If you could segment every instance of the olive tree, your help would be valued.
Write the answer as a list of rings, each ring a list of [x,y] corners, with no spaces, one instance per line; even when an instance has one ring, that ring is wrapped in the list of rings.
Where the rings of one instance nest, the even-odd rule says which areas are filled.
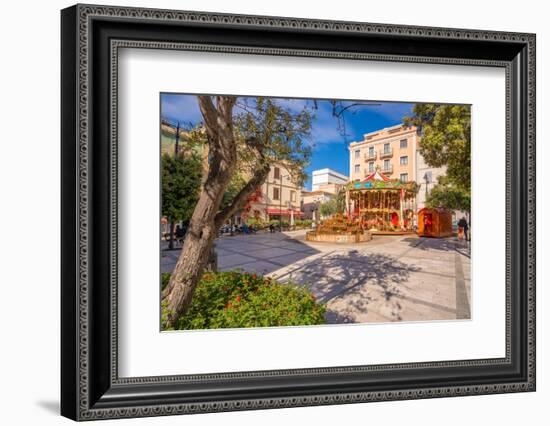
[[[164,328],[171,328],[190,305],[196,287],[208,261],[218,230],[228,218],[243,208],[250,196],[266,180],[272,164],[283,164],[297,182],[304,179],[303,170],[310,156],[310,148],[304,139],[310,134],[311,114],[306,108],[298,112],[294,112],[278,104],[277,100],[266,98],[240,98],[233,96],[203,96],[196,96],[204,123],[206,148],[204,157],[201,187],[181,252],[169,282],[162,294]],[[223,199],[229,185],[237,173],[247,178],[230,201]]]

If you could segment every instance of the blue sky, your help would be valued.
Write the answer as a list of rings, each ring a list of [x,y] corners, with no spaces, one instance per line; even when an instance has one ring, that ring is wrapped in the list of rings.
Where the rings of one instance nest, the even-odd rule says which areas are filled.
[[[414,104],[410,103],[371,101],[360,101],[375,104],[370,106],[361,105],[348,109],[345,115],[345,123],[347,136],[343,137],[338,130],[338,119],[332,115],[332,105],[327,100],[318,100],[316,110],[313,101],[304,99],[296,99],[276,98],[279,104],[293,111],[299,111],[304,107],[311,108],[314,115],[312,126],[311,137],[309,141],[313,149],[310,165],[306,168],[309,178],[305,185],[306,188],[311,189],[311,171],[328,167],[349,176],[349,153],[347,147],[349,143],[363,139],[363,134],[401,123],[404,116],[411,114]],[[161,98],[161,118],[174,123],[178,121],[183,125],[189,125],[193,126],[200,123],[202,119],[195,95],[170,94],[162,93]],[[342,105],[348,105],[345,101]]]

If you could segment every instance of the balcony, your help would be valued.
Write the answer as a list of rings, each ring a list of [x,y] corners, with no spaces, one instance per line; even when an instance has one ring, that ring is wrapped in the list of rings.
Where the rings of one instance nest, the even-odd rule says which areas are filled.
[[[375,151],[371,153],[367,153],[364,155],[365,161],[373,161],[377,159],[377,155],[376,151]]]
[[[380,154],[379,154],[381,159],[387,158],[391,158],[393,155],[393,148],[389,147],[391,148],[386,148],[382,150],[380,150]]]
[[[390,175],[393,173],[393,165],[389,164],[391,165],[383,167],[380,171],[385,174]]]

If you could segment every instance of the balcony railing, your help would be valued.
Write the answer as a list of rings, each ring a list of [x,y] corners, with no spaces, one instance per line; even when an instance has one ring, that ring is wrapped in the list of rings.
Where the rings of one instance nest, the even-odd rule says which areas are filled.
[[[381,159],[385,158],[389,158],[393,156],[393,148],[389,147],[391,148],[386,148],[382,150],[380,150],[380,157]]]
[[[376,160],[377,156],[376,152],[375,151],[371,153],[369,153],[367,152],[364,157],[365,159],[365,161],[371,161]]]
[[[393,172],[393,165],[388,165],[390,166],[386,166],[381,169],[381,172],[385,174],[392,174]]]

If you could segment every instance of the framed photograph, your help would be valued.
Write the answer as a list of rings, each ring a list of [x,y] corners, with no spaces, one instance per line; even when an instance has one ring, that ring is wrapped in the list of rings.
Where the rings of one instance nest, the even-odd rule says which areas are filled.
[[[75,420],[84,420],[535,391],[535,34],[84,5],[77,5],[61,11],[62,85],[62,341],[61,414]]]

